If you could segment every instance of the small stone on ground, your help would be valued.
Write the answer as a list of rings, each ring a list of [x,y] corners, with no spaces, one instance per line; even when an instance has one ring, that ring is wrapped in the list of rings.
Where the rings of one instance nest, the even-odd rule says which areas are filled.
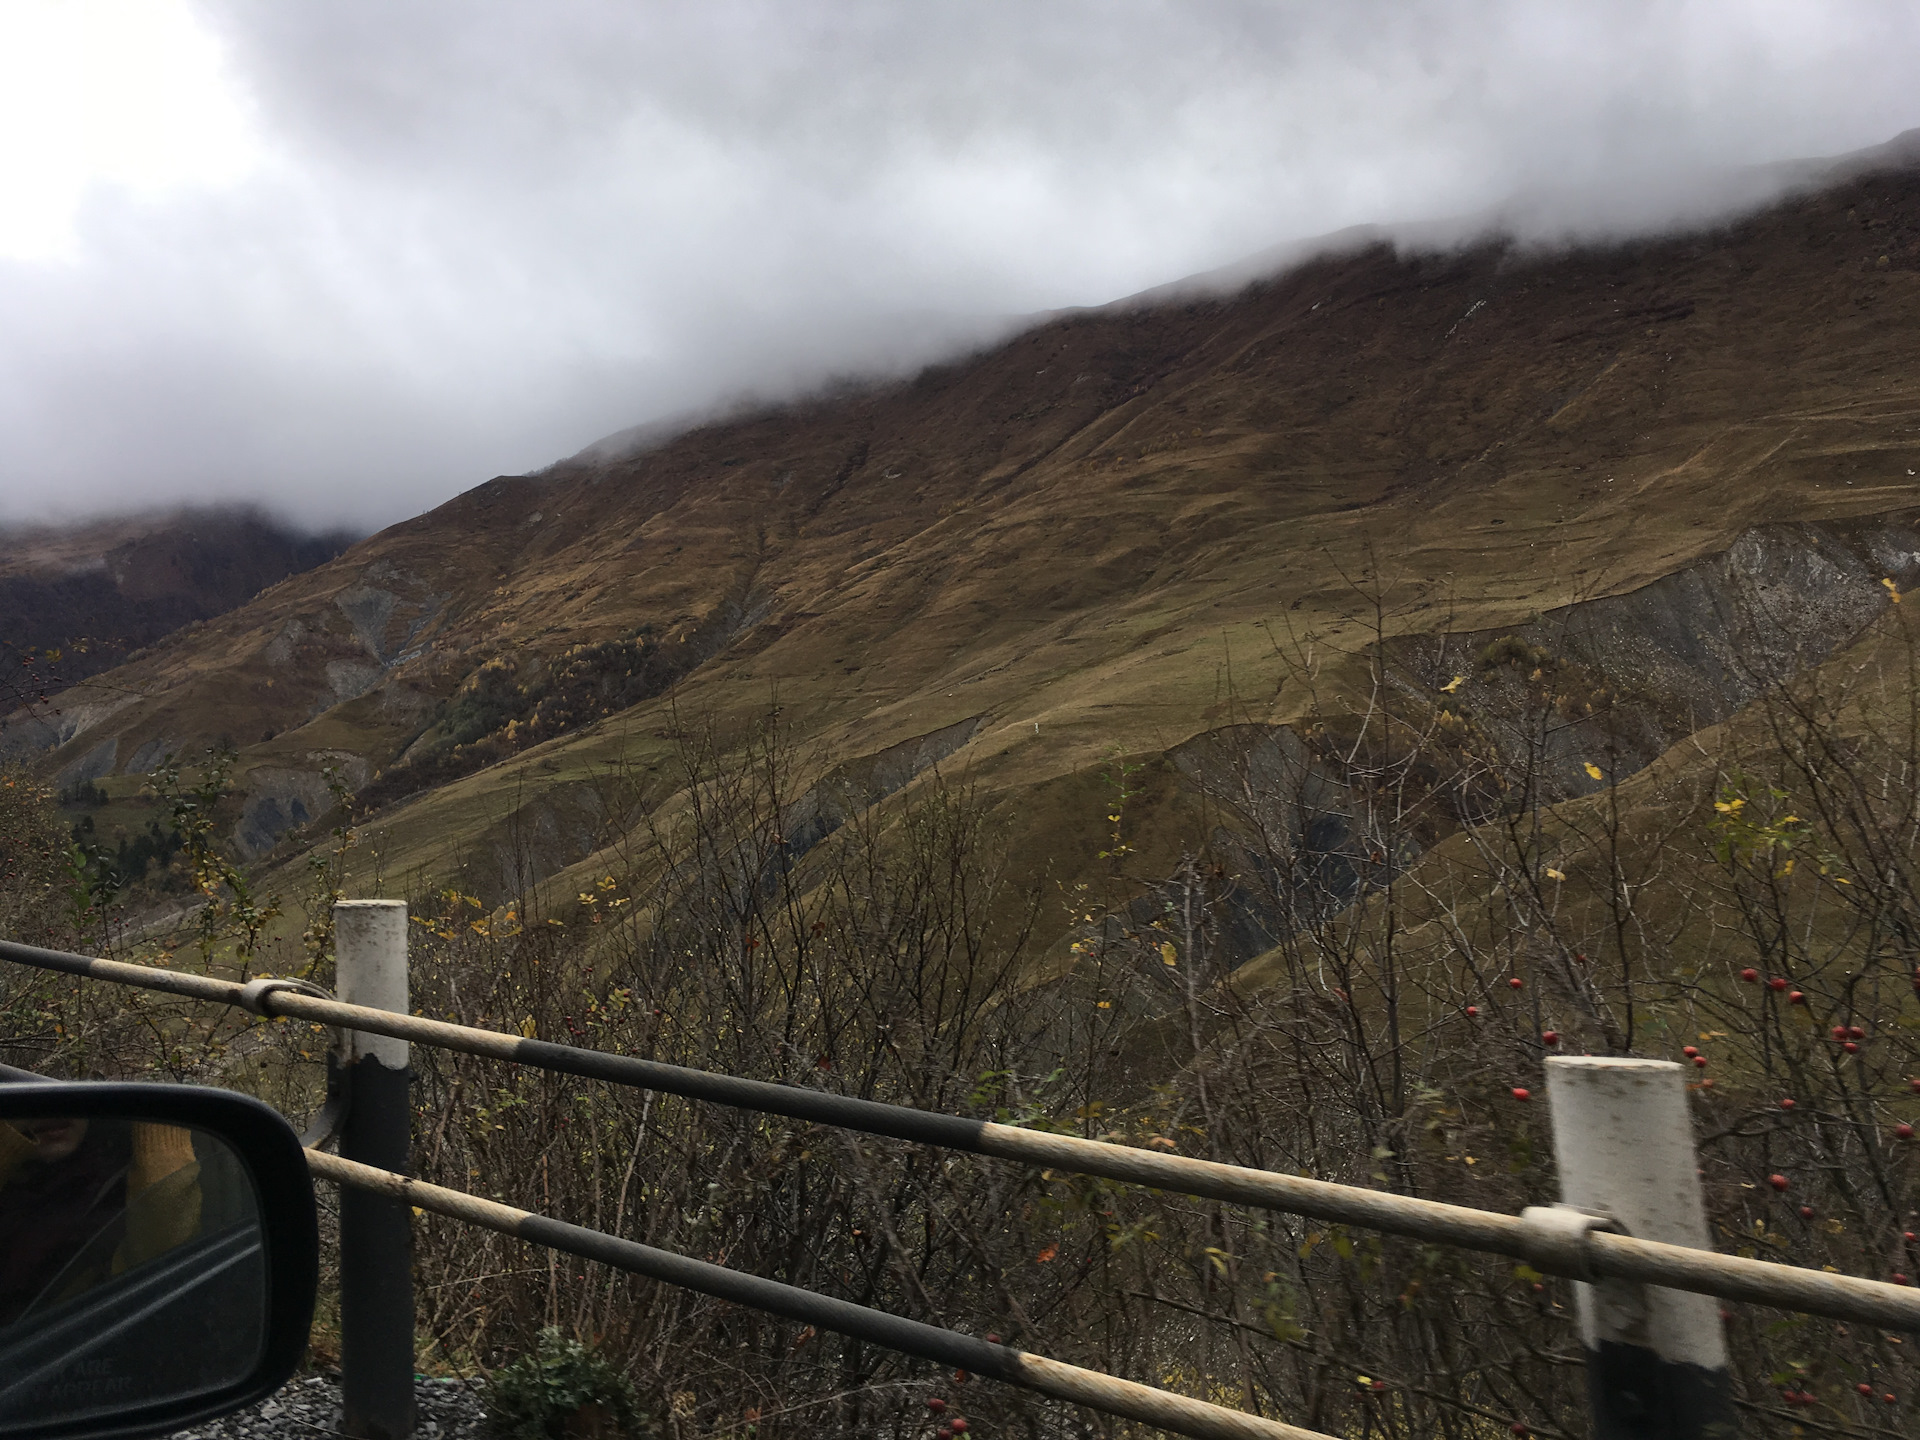
[[[177,1433],[173,1440],[315,1440],[319,1437],[343,1435],[340,1386],[337,1374],[315,1374],[296,1377],[268,1399],[230,1415]],[[461,1380],[418,1378],[416,1382],[416,1440],[479,1440],[484,1428],[484,1410],[478,1389]]]

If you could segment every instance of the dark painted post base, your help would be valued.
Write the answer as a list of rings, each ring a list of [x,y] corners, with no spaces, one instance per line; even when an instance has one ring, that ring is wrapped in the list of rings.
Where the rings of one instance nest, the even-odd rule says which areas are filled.
[[[340,1316],[344,1431],[357,1440],[409,1440],[414,1430],[414,1310],[412,1276],[411,1216],[404,1202],[342,1186],[340,1217]],[[369,1054],[353,1062],[351,1104],[338,1146],[342,1157],[400,1173],[410,1173],[410,1072],[390,1069]]]
[[[1738,1433],[1727,1372],[1664,1360],[1651,1349],[1608,1341],[1586,1352],[1592,1440],[1734,1440]]]

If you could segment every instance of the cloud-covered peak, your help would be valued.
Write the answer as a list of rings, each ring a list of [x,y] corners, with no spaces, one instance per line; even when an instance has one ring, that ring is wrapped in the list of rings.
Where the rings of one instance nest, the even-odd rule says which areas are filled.
[[[155,55],[156,67],[217,64],[240,165],[181,171],[152,184],[100,166],[83,174],[63,255],[0,261],[0,516],[181,499],[260,498],[314,523],[392,521],[500,470],[531,469],[622,427],[751,395],[781,395],[839,373],[905,368],[988,334],[1001,317],[1106,301],[1282,243],[1365,223],[1442,222],[1497,213],[1508,230],[1543,243],[1642,233],[1762,202],[1793,177],[1767,165],[1879,143],[1920,119],[1910,88],[1920,12],[1894,4],[1527,3],[989,3],[947,7],[725,0],[639,7],[588,0],[533,5],[343,0],[322,7],[212,3],[186,13],[202,42]]]

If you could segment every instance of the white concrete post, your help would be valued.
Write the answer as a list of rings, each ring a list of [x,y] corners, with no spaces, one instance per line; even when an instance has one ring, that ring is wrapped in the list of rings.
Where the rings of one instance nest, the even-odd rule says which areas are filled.
[[[1608,1214],[1621,1231],[1636,1238],[1711,1250],[1682,1066],[1666,1061],[1601,1057],[1552,1057],[1545,1062],[1562,1204]],[[1579,1328],[1587,1357],[1593,1440],[1699,1440],[1736,1435],[1719,1303],[1714,1297],[1611,1279],[1576,1286]]]
[[[409,1013],[407,906],[399,900],[339,901],[334,907],[334,931],[336,955],[336,996],[341,1002],[404,1014]],[[348,1060],[370,1055],[390,1070],[404,1070],[409,1064],[409,1044],[404,1040],[347,1030]]]
[[[341,1359],[344,1432],[361,1440],[408,1440],[414,1429],[414,1324],[410,1214],[401,1201],[344,1186],[341,1195]],[[350,1097],[338,1148],[342,1157],[400,1173],[410,1173],[410,1104],[409,1047],[403,1040],[343,1030],[345,1052],[329,1060]],[[342,901],[334,906],[337,997],[344,1003],[409,1014],[406,905],[401,901]]]

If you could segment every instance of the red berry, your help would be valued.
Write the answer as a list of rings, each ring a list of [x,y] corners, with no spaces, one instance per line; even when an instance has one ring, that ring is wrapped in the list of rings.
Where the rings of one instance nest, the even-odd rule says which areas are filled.
[[[1873,1393],[1873,1386],[1866,1382],[1860,1382],[1856,1387],[1857,1392],[1863,1396],[1871,1396]]]
[[[1560,1039],[1558,1032],[1551,1030],[1543,1031],[1541,1037],[1543,1043],[1549,1046],[1557,1045]]]
[[[1843,1051],[1848,1054],[1858,1054],[1860,1046],[1852,1040],[1847,1040],[1842,1046]]]
[[[950,1424],[944,1424],[935,1432],[938,1436],[943,1437],[943,1440],[950,1440],[954,1432]]]
[[[968,1429],[968,1423],[964,1418],[956,1417],[951,1423],[952,1433],[956,1435],[965,1434]]]
[[[1891,1283],[1903,1286],[1909,1284],[1909,1278],[1906,1274],[1899,1272],[1894,1272],[1891,1277]]]
[[[1790,1003],[1796,1005],[1804,1005],[1806,1001],[1804,993],[1796,990],[1790,993],[1788,997]]]
[[[1708,1059],[1703,1055],[1696,1055],[1693,1059],[1694,1065],[1699,1068],[1705,1068],[1708,1063]]]
[[[1833,1039],[1837,1041],[1844,1041],[1847,1037],[1847,1028],[1842,1025],[1834,1025],[1830,1032]]]
[[[953,1381],[957,1384],[965,1383],[969,1377],[968,1373],[964,1370],[956,1370],[953,1374]]]
[[[1775,1191],[1780,1192],[1787,1190],[1789,1183],[1787,1177],[1781,1174],[1776,1173],[1769,1176],[1769,1183]]]
[[[985,1337],[987,1343],[994,1344],[1002,1344],[1002,1337],[996,1333],[988,1333]]]
[[[1885,1392],[1882,1396],[1883,1401],[1888,1404],[1893,1404],[1897,1403],[1897,1396],[1892,1392]]]
[[[937,1397],[931,1397],[926,1400],[926,1405],[929,1410],[937,1414],[945,1410],[947,1402],[943,1398]]]
[[[1514,1421],[1509,1427],[1511,1434],[1517,1437],[1524,1437],[1530,1434],[1529,1428],[1525,1423],[1518,1421]]]
[[[1480,1014],[1479,1007],[1472,1005],[1466,1007],[1465,1013],[1469,1018],[1476,1017]],[[1920,1088],[1920,1082],[1916,1082],[1916,1088]]]
[[[1775,991],[1782,991],[1787,988],[1788,982],[1783,977],[1772,977],[1768,982],[1769,987]]]
[[[1851,1037],[1855,1039],[1864,1039],[1867,1033],[1863,1027],[1856,1025],[1850,1027],[1848,1032]]]
[[[1916,1232],[1910,1231],[1905,1231],[1903,1235],[1904,1240],[1911,1243],[1920,1237],[1916,1235]]]
[[[1757,983],[1760,977],[1757,970],[1752,968],[1745,968],[1740,973],[1740,977],[1744,982],[1751,983]]]
[[[1895,1126],[1894,1132],[1897,1138],[1904,1141],[1913,1139],[1914,1127],[1909,1123],[1903,1122]]]
[[[1371,1382],[1371,1389],[1376,1392],[1384,1392],[1388,1387],[1384,1380],[1376,1379]]]
[[[1803,1219],[1811,1220],[1814,1216],[1815,1212],[1813,1207],[1809,1205],[1802,1205],[1800,1208],[1800,1213]]]
[[[1531,1097],[1529,1090],[1523,1087],[1514,1087],[1511,1091],[1513,1098],[1517,1101],[1525,1102],[1530,1101]]]
[[[1682,1053],[1689,1058],[1695,1057],[1700,1053],[1696,1047],[1690,1045],[1683,1047]]]
[[[1794,1099],[1788,1097],[1781,1100],[1780,1105],[1783,1110],[1791,1110],[1795,1108],[1796,1103]]]
[[[1509,979],[1508,983],[1511,989],[1516,990],[1520,990],[1523,986],[1524,982],[1521,978],[1516,976]]]
[[[1910,1089],[1916,1093],[1920,1093],[1920,1077],[1915,1077],[1910,1080]]]

